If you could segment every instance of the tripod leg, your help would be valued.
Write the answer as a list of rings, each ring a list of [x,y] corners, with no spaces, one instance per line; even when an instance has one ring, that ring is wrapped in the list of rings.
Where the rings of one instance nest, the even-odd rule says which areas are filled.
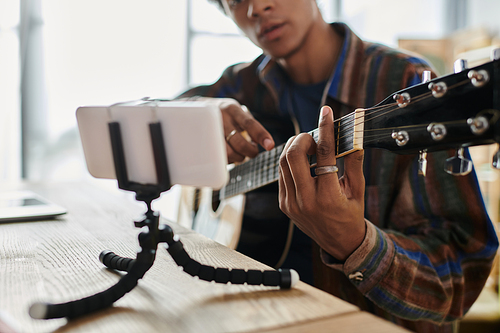
[[[167,250],[177,264],[182,267],[184,271],[192,276],[198,276],[200,280],[213,281],[220,283],[245,284],[252,285],[277,286],[283,289],[288,289],[294,286],[299,280],[299,274],[294,270],[285,269],[275,270],[247,270],[239,269],[217,268],[201,264],[190,257],[183,247],[183,245],[178,238],[178,236],[174,236],[172,229],[168,226],[164,226],[160,231],[160,240],[167,243],[168,247]]]
[[[115,302],[133,289],[152,265],[154,261],[154,253],[149,250],[138,253],[137,259],[134,261],[127,274],[122,277],[116,284],[106,290],[91,296],[77,300],[64,303],[55,304],[47,303],[34,303],[30,308],[29,313],[32,318],[38,319],[69,318],[74,318],[112,306]]]
[[[122,257],[109,250],[103,250],[99,256],[99,260],[107,267],[111,269],[128,272],[136,260],[131,258]]]
[[[29,312],[30,316],[35,319],[46,319],[61,318],[65,317],[70,318],[74,318],[109,307],[116,301],[122,297],[136,286],[139,278],[138,278],[128,274],[121,278],[119,282],[106,290],[91,296],[77,300],[59,304],[43,303],[35,303],[30,307]]]

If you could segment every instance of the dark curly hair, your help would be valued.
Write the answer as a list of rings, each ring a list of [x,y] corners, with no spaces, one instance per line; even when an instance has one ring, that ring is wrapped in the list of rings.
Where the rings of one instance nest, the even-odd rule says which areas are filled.
[[[207,0],[210,2],[218,5],[221,10],[225,9],[223,7],[222,0]]]

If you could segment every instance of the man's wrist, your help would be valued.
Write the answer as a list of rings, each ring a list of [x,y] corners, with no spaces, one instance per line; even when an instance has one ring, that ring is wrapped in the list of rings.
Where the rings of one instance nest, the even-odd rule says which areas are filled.
[[[363,242],[366,236],[366,223],[363,219],[363,222],[357,231],[353,231],[352,229],[341,231],[343,232],[335,232],[336,236],[335,239],[339,241],[332,242],[332,239],[327,239],[320,243],[321,248],[332,257],[336,259],[336,261],[343,262],[354,252],[356,251]]]

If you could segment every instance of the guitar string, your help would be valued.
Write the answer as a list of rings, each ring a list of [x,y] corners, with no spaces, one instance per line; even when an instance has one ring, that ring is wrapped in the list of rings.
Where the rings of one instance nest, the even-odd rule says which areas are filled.
[[[254,159],[239,165],[232,169],[230,173],[236,173],[236,178],[232,177],[230,182],[226,187],[224,193],[224,197],[237,193],[244,192],[243,190],[251,190],[253,185],[254,188],[264,185],[261,180],[261,176],[263,173],[267,176],[267,170],[276,168],[277,165],[276,160],[272,160],[273,164],[265,163],[264,171],[260,167],[256,168],[260,171],[257,176],[257,181],[250,180],[250,184],[241,179],[241,174],[247,175],[246,171],[249,164],[253,168],[256,164],[260,164],[263,159],[267,161],[267,152],[263,152]],[[390,105],[386,105],[365,109],[365,116],[366,114],[366,110],[370,111],[368,115],[372,114],[376,112],[387,111],[381,115],[400,109],[392,104]],[[354,121],[349,119],[356,113],[353,113],[335,121],[338,123],[347,119],[346,124],[352,123]],[[309,133],[316,141],[318,134],[318,128]],[[269,182],[276,180],[276,171],[272,173],[275,175]],[[347,131],[351,133],[353,132],[348,130],[353,128],[355,126],[350,126]],[[340,136],[338,140],[347,137],[345,136]],[[346,130],[342,130],[338,133],[345,133]],[[285,145],[282,145],[276,148],[282,148]],[[418,101],[417,97],[414,102]]]
[[[395,105],[397,102],[391,104],[364,109],[365,113],[358,117],[351,117],[358,114],[355,112],[351,115],[346,116],[336,121],[340,125],[341,121],[345,121],[341,130],[339,131],[337,139],[339,143],[338,151],[342,147],[342,152],[347,152],[352,144],[351,142],[345,143],[346,142],[341,140],[347,137],[354,137],[356,133],[383,132],[387,133],[388,130],[393,128],[374,129],[363,131],[355,131],[354,129],[356,125],[346,126],[346,124],[355,123],[357,119],[362,118],[364,123],[371,121],[384,115],[400,109],[399,103]],[[432,97],[432,92],[428,92],[408,101],[415,103],[428,98]],[[426,126],[428,125],[410,125],[408,126],[396,127],[400,129],[406,129],[410,131],[414,131]],[[363,136],[363,143],[369,143],[377,140],[377,134],[369,136]],[[467,84],[469,80],[464,80],[453,85],[448,88],[450,90],[462,85]],[[310,133],[317,140],[318,128]],[[446,122],[443,124],[450,124],[454,122]],[[372,115],[376,115],[368,119],[368,116]],[[341,133],[345,135],[340,136]]]
[[[401,109],[400,105],[395,105],[397,102],[389,104],[365,109],[361,109],[364,111],[363,115],[357,116],[355,115],[359,114],[355,111],[348,115],[334,121],[339,123],[339,127],[341,121],[346,119],[349,116],[356,116],[351,120],[347,120],[344,126],[347,124],[353,124],[350,126],[342,127],[341,131],[336,134],[338,135],[346,133],[350,134],[352,129],[356,126],[355,122],[359,119],[363,118],[363,124],[390,113]],[[414,99],[410,102],[416,103],[423,99],[430,97],[431,93],[427,93]],[[319,128],[312,131],[313,137],[318,135]],[[376,113],[376,116],[367,119],[367,115],[368,116],[372,115]],[[347,136],[340,136],[336,139],[342,139]],[[381,111],[385,111],[384,113],[380,113]],[[366,112],[370,110],[372,112]]]
[[[398,102],[387,105],[369,108],[364,110],[365,114],[359,117],[351,117],[357,113],[353,112],[352,116],[351,114],[335,121],[338,123],[345,120],[345,124],[353,123],[361,117],[364,117],[364,123],[365,123],[386,114],[400,109],[400,106],[394,106]],[[264,177],[268,181],[261,182],[261,174],[267,175],[268,174],[267,170],[272,170],[277,166],[275,161],[272,166],[267,163],[264,168],[258,175],[258,182],[251,181],[247,187],[245,182],[238,182],[240,186],[235,189],[240,192],[242,188],[246,190],[259,187],[276,180],[276,176],[274,177]],[[353,131],[354,126],[347,127],[342,127],[342,130],[338,133],[348,133],[349,136],[361,131]],[[414,103],[426,98],[431,97],[431,93],[429,92],[409,101]],[[405,126],[404,128],[411,130],[417,130],[425,125],[412,125],[410,126]],[[466,80],[449,87],[451,89],[469,82]],[[374,142],[376,139],[370,140],[374,135],[366,137],[368,140],[364,140],[364,143]],[[386,131],[389,129],[385,128],[386,129],[376,129],[368,130],[365,132],[376,131]],[[310,133],[314,138],[317,134],[318,128]],[[366,119],[368,109],[368,116],[377,113],[373,118]],[[347,135],[343,135],[338,138],[338,140],[348,137]],[[345,142],[339,142],[339,148],[343,143],[343,147],[346,146]],[[257,156],[260,157],[265,157],[267,154]],[[387,111],[383,113],[379,111]],[[355,118],[352,120],[348,119],[350,118]],[[271,174],[276,174],[276,171]],[[245,167],[244,169],[238,171],[244,171]],[[401,130],[403,127],[399,127]]]
[[[400,129],[406,129],[409,131],[414,131],[422,129],[420,128],[425,128],[429,125],[424,124],[422,125],[412,125],[397,127],[389,128],[385,128],[381,130]],[[380,138],[380,136],[376,134],[373,135],[363,136],[363,143],[367,143],[374,142]],[[458,120],[456,121],[440,122],[440,124],[447,125],[464,123],[468,123],[467,122],[466,120]],[[369,139],[367,140],[364,139]]]
[[[347,124],[351,123],[352,125],[343,127],[337,134],[338,135],[337,142],[338,140],[337,154],[340,152],[345,152],[349,150],[345,148],[350,146],[352,142],[345,143],[342,139],[349,138],[354,138],[356,133],[366,133],[372,131],[372,130],[355,131],[354,129],[356,126],[355,121],[358,119],[363,119],[363,124],[385,115],[401,109],[400,105],[394,105],[397,103],[390,103],[392,104],[365,109],[364,108],[365,114],[354,118],[354,120],[347,120],[346,123]],[[412,102],[415,103],[427,98],[431,97],[431,93],[427,93],[413,99]],[[315,128],[313,138],[314,136],[315,140],[318,135],[318,129]],[[374,129],[374,131],[387,131],[386,127],[379,129]],[[367,119],[367,115],[369,116],[376,113],[376,115],[372,117]],[[356,115],[357,113],[353,111],[352,115]],[[372,111],[367,113],[365,110]],[[338,120],[340,122],[344,117]],[[420,126],[418,125],[411,125],[414,126]],[[385,111],[383,113],[380,111]],[[343,135],[339,135],[342,133]]]
[[[387,128],[382,128],[359,131],[355,131],[356,123],[356,119],[364,118],[362,123],[366,123],[387,114],[397,110],[401,109],[400,105],[394,106],[395,102],[391,104],[387,105],[387,108],[381,107],[380,106],[380,110],[376,110],[376,108],[369,108],[364,110],[365,112],[364,114],[354,118],[354,120],[347,120],[346,123],[350,123],[354,125],[348,127],[348,126],[343,127],[339,132],[337,140],[338,141],[337,154],[350,151],[349,150],[352,146],[352,142],[345,142],[344,138],[355,138],[357,133],[363,133],[365,134],[371,132],[382,132],[387,133]],[[431,98],[432,92],[427,92],[429,93],[423,94],[416,98],[409,101],[415,103],[423,99]],[[468,80],[464,80],[457,83],[453,85],[448,88],[450,90],[469,82]],[[368,143],[373,142],[376,140],[365,141],[366,135],[363,135],[363,143]],[[371,118],[365,119],[369,116],[376,113],[376,115]],[[366,113],[366,110],[375,110],[374,111]],[[411,125],[416,126],[415,129],[419,128],[419,125]],[[340,133],[345,134],[340,137]],[[379,111],[387,111],[383,113]],[[352,113],[357,114],[357,111]],[[405,128],[412,128],[410,126]],[[341,118],[341,120],[345,118]]]
[[[364,109],[365,114],[358,117],[352,120],[353,124],[358,118],[366,117],[366,110],[373,111],[367,115],[375,114],[373,113],[380,111],[384,111],[388,109],[386,113],[378,114],[374,117],[364,121],[365,124],[367,121],[375,119],[393,111],[399,110],[400,108],[399,106],[395,106],[396,102],[391,104],[375,107]],[[410,103],[415,103],[427,98],[432,97],[432,92],[428,92],[417,97],[410,100]],[[463,80],[447,88],[451,90],[462,85],[466,84],[470,82],[469,80]],[[350,129],[355,126],[355,124],[349,128]],[[378,107],[382,110],[377,110]],[[357,114],[354,111],[353,114]],[[338,120],[339,122],[342,118]]]
[[[362,132],[353,130],[356,126],[355,121],[363,117],[363,124],[385,115],[401,109],[398,102],[364,109],[364,114],[358,117],[355,111],[333,122],[340,126],[341,121],[345,121],[344,127],[337,133],[338,137],[338,141],[352,135],[350,134]],[[257,177],[258,180],[262,179],[262,170],[255,167],[257,163],[270,162],[267,158],[270,152],[275,152],[280,148],[284,147],[284,143],[270,151],[265,151],[258,155],[253,159],[247,162],[238,165],[230,171],[245,171],[249,168],[260,170]],[[251,189],[265,185],[276,180],[276,176],[270,180],[266,177],[263,185],[261,181],[253,181],[246,182],[240,180],[236,181],[231,184],[231,180],[224,188],[226,193],[231,188],[238,187],[235,189],[239,191],[244,187]],[[415,103],[428,98],[432,97],[432,92],[426,92],[426,93],[411,99],[408,103]],[[265,163],[264,167],[265,175],[267,175],[269,170],[275,169],[278,165],[273,157],[274,164]],[[428,125],[410,125],[396,128],[405,128],[409,130],[415,130]],[[449,87],[448,90],[451,90],[457,87],[468,83],[470,80],[463,80]],[[370,129],[362,133],[381,131],[386,131],[394,128],[380,128],[378,129]],[[308,133],[314,137],[319,135],[319,128]],[[367,136],[368,140],[364,143],[374,142],[378,138],[372,139],[375,135]],[[346,143],[340,142],[339,146],[343,144],[344,148]],[[366,119],[373,114],[373,117]],[[273,170],[272,174],[277,174]],[[350,126],[345,126],[349,124],[353,124]],[[347,135],[339,135],[347,133]],[[251,184],[248,186],[245,184]]]
[[[347,121],[353,126],[343,128],[339,133],[343,133],[351,130],[356,126],[355,121],[361,118],[365,118],[364,119],[363,123],[366,123],[375,119],[383,116],[394,111],[400,110],[403,108],[398,105],[395,105],[397,102],[390,104],[371,108],[363,109],[364,114],[353,118],[355,119]],[[428,92],[418,97],[412,99],[410,102],[415,103],[427,98],[431,97],[432,93]],[[369,116],[375,114],[377,114],[371,118],[366,119]],[[371,129],[374,130],[385,130],[383,129]],[[352,113],[355,115],[358,113],[354,112]],[[340,139],[345,136],[339,136]],[[373,111],[367,113],[366,111]],[[381,111],[386,111],[382,113]]]
[[[366,123],[391,112],[401,109],[400,105],[394,105],[398,102],[395,103],[364,109],[364,115],[357,117],[351,117],[356,115],[356,111],[335,121],[340,127],[340,122],[346,120],[344,124],[355,123],[356,119],[363,118],[363,123]],[[255,182],[250,180],[250,183],[248,183],[237,181],[236,184],[239,185],[236,189],[238,193],[242,190],[250,190],[259,187],[276,180],[276,177],[270,177],[273,179],[263,183],[260,181],[262,172],[262,169],[258,176],[259,181]],[[431,91],[419,96],[409,101],[415,103],[423,99],[428,99],[432,95]],[[354,125],[347,127],[342,127],[341,131],[338,134],[347,132],[350,135],[359,131],[353,131]],[[470,81],[464,80],[447,88],[450,90],[461,85],[468,83]],[[274,161],[273,165],[266,164],[264,171],[271,169],[272,171],[278,164]],[[409,130],[413,127],[414,131],[424,125],[412,125],[404,127]],[[269,152],[263,152],[255,158],[260,157],[259,163]],[[318,128],[309,133],[314,137],[317,136]],[[374,136],[373,135],[368,137],[368,141],[363,140],[366,143],[373,142],[378,139],[369,140]],[[387,131],[387,127],[383,129],[377,129],[369,130],[366,132],[373,131]],[[348,136],[343,134],[336,139],[339,140]],[[339,142],[339,148],[343,143],[343,147],[347,147],[345,143]],[[366,119],[368,114],[368,116],[376,114],[373,118]],[[240,170],[238,169],[234,171],[244,171],[245,167]],[[231,186],[234,189],[233,185],[229,184],[225,187]],[[347,118],[355,118],[351,120]],[[382,111],[386,111],[383,114]],[[263,174],[267,175],[267,172]],[[253,160],[248,161],[252,162]]]

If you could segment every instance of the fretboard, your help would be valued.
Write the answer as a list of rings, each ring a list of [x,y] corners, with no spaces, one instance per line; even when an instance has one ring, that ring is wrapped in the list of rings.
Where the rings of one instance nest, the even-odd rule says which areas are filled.
[[[279,176],[279,159],[285,145],[283,144],[269,151],[265,151],[260,153],[254,158],[246,162],[237,165],[230,170],[228,184],[219,191],[214,191],[214,200],[221,200],[236,195],[248,192],[266,185],[278,180]],[[364,110],[359,109],[335,121],[334,129],[336,140],[336,156],[341,157],[356,150],[362,149],[363,125]],[[319,132],[318,128],[308,132],[317,143]],[[314,163],[315,157],[310,157],[310,164]]]

